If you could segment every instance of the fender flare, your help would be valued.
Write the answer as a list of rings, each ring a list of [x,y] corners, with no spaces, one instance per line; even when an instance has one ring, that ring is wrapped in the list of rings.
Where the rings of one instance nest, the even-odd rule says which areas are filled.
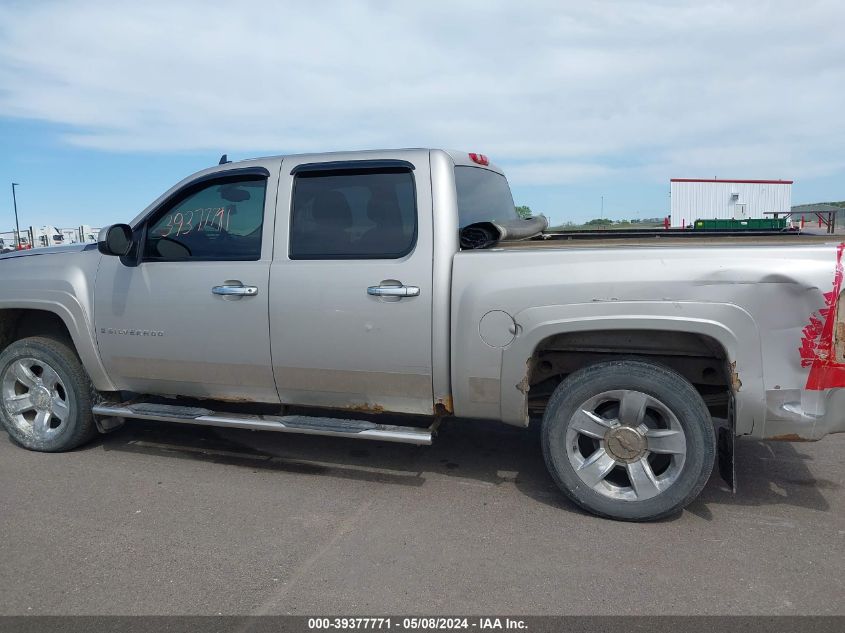
[[[95,388],[99,391],[115,391],[116,388],[108,376],[99,356],[94,331],[81,304],[73,295],[62,293],[62,301],[29,298],[24,300],[0,301],[0,309],[16,309],[33,310],[51,313],[57,316],[63,322],[69,333],[76,352],[79,357]]]
[[[519,333],[503,352],[500,387],[501,421],[518,426],[527,426],[528,420],[525,380],[530,367],[530,361],[540,343],[553,335],[600,330],[640,330],[669,331],[700,334],[713,338],[722,346],[732,367],[732,379],[736,410],[737,434],[749,434],[755,426],[761,429],[765,416],[765,397],[760,334],[757,324],[748,312],[735,304],[679,301],[649,302],[608,301],[585,304],[557,305],[529,308],[514,315]]]

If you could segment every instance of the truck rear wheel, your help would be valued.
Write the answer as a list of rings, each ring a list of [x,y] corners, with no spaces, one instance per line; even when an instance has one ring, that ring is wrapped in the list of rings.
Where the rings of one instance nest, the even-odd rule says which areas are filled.
[[[654,520],[678,512],[698,496],[711,474],[715,457],[715,437],[711,416],[697,391],[685,378],[664,366],[641,360],[616,360],[593,365],[573,373],[560,384],[549,401],[543,420],[542,445],[546,464],[557,485],[572,501],[592,513],[614,519],[636,521]]]
[[[59,452],[73,449],[91,439],[97,433],[92,411],[92,386],[85,371],[73,350],[66,343],[47,337],[29,337],[12,343],[0,355],[0,421],[15,442],[31,450],[46,452]]]

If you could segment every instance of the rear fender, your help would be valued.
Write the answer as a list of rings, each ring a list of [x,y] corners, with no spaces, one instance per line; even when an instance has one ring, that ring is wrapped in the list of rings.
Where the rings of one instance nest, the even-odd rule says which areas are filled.
[[[528,378],[531,360],[541,341],[561,333],[615,330],[642,330],[684,332],[706,335],[715,340],[723,347],[731,367],[731,380],[735,401],[736,433],[742,435],[761,429],[765,418],[766,405],[759,330],[753,318],[747,311],[733,304],[690,302],[638,302],[609,301],[584,304],[560,305],[529,308],[514,316],[519,332],[511,344],[503,350],[500,387],[501,420],[514,426],[526,426],[528,422],[527,404]]]

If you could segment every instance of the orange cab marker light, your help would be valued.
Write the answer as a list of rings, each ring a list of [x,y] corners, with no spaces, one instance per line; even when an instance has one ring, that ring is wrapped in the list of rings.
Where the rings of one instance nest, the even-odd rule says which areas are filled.
[[[485,155],[481,154],[473,153],[469,153],[469,156],[472,161],[480,165],[487,166],[489,165],[489,160]]]

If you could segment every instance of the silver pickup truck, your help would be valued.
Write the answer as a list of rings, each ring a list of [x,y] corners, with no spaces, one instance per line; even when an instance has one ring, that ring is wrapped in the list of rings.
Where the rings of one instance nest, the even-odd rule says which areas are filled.
[[[63,452],[121,424],[126,418],[428,444],[444,418],[477,418],[526,428],[532,415],[542,416],[541,441],[546,465],[559,488],[580,506],[602,516],[628,520],[651,520],[680,510],[700,493],[718,459],[729,481],[734,437],[812,441],[845,429],[845,327],[842,310],[843,247],[819,236],[616,239],[586,242],[524,237],[505,175],[481,154],[416,149],[275,157],[221,164],[182,180],[129,223],[103,228],[99,243],[10,253],[0,258],[0,419],[14,441],[30,450]]]

